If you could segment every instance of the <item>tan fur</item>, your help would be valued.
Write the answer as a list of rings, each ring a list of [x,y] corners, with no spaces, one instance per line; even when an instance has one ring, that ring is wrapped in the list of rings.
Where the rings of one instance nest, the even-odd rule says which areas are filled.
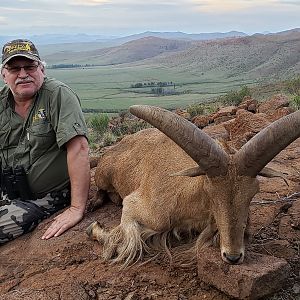
[[[196,177],[170,176],[185,169],[198,166],[180,147],[157,129],[146,129],[123,139],[120,143],[108,150],[101,158],[98,164],[95,175],[95,182],[99,190],[118,194],[123,200],[123,209],[120,225],[108,232],[95,226],[91,231],[91,235],[103,244],[103,257],[114,262],[121,262],[125,267],[144,258],[144,254],[154,255],[162,250],[167,252],[175,237],[180,238],[184,232],[196,232],[200,233],[193,249],[195,250],[211,243],[218,227],[220,238],[221,253],[226,261],[225,254],[232,256],[241,256],[239,263],[243,261],[244,255],[244,231],[246,227],[250,202],[252,198],[258,190],[258,181],[254,178],[236,175],[236,166],[231,162],[226,176],[210,177],[205,175]]]

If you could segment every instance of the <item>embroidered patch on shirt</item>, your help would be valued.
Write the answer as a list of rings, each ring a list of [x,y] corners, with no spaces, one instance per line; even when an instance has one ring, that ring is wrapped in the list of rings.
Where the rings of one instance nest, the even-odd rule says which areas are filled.
[[[33,116],[33,122],[34,122],[38,120],[45,120],[47,119],[47,115],[45,110],[46,109],[42,108],[38,110],[37,114]]]

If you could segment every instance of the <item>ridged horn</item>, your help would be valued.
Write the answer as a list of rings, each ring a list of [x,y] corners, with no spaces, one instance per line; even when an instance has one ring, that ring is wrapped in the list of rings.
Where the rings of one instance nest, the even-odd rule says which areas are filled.
[[[254,177],[281,151],[300,136],[300,112],[299,110],[282,118],[272,123],[257,134],[240,149],[234,156],[234,160],[237,166],[238,174]]]
[[[225,151],[210,137],[193,124],[185,119],[176,114],[162,108],[145,105],[134,105],[129,109],[132,114],[146,121],[164,133],[185,151],[203,170],[207,175],[211,176],[226,175],[228,168],[229,157]]]

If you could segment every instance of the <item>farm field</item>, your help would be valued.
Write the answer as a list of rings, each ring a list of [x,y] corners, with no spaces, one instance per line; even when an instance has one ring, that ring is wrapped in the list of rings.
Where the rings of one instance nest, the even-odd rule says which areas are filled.
[[[120,110],[126,110],[130,105],[137,104],[148,104],[161,106],[167,108],[184,107],[195,103],[212,101],[218,96],[223,94],[231,90],[238,89],[243,85],[248,85],[255,84],[254,81],[235,78],[225,79],[221,76],[217,74],[211,74],[207,77],[196,73],[182,72],[182,70],[173,68],[147,66],[143,65],[132,66],[128,65],[124,66],[108,66],[88,68],[52,69],[47,69],[47,75],[62,81],[69,85],[79,96],[82,102],[82,108],[87,109]],[[145,83],[152,82],[171,82],[175,84],[176,95],[157,96],[149,93],[151,89],[150,87],[134,89],[130,86],[139,82]]]

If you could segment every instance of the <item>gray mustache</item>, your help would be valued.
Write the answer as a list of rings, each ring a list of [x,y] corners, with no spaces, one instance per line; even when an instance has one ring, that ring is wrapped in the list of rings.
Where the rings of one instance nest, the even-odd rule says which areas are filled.
[[[33,81],[30,79],[26,79],[24,80],[16,80],[15,84],[25,83],[29,83]]]

